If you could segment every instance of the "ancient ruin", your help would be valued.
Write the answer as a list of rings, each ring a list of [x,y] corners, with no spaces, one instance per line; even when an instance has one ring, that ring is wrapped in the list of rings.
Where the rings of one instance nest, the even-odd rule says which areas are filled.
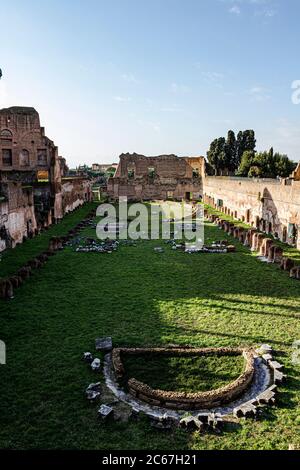
[[[98,416],[103,419],[117,415],[120,404],[127,405],[129,416],[134,419],[143,414],[148,416],[152,425],[160,429],[168,429],[179,426],[186,429],[202,431],[207,428],[213,428],[220,427],[224,421],[243,418],[255,418],[262,407],[275,404],[277,387],[287,378],[283,373],[283,366],[273,359],[273,352],[271,347],[265,344],[254,350],[239,348],[208,348],[204,349],[171,347],[157,348],[113,348],[111,338],[96,339],[96,345],[105,344],[105,348],[100,349],[105,353],[103,372],[105,379],[105,387],[115,396],[115,400],[108,405],[103,403],[98,410]],[[127,379],[127,390],[120,384],[120,380],[124,378],[126,372],[121,358],[126,355],[137,356],[141,355],[190,357],[197,356],[235,356],[240,354],[244,355],[245,363],[244,372],[233,382],[221,388],[205,392],[187,393],[172,391],[153,390],[149,385],[138,381],[133,377]],[[104,386],[99,382],[89,384],[85,392],[88,400],[92,402],[102,401],[104,397]],[[83,357],[84,361],[92,365],[97,359],[90,352],[86,352]],[[101,372],[100,367],[96,369],[92,367],[94,371]]]
[[[28,238],[31,238],[45,228],[58,221],[67,213],[91,199],[91,182],[85,178],[68,177],[68,170],[65,159],[58,154],[58,149],[54,142],[45,135],[45,129],[41,126],[38,112],[32,107],[14,107],[0,110],[0,251],[12,247]]]
[[[204,187],[203,200],[208,204],[224,213],[251,225],[258,230],[267,234],[271,234],[283,242],[293,245],[300,249],[300,237],[299,233],[300,219],[300,187],[299,168],[287,179],[264,179],[229,177],[218,177],[206,176],[204,180]]]
[[[204,157],[186,157],[180,158],[174,155],[163,155],[155,157],[148,157],[134,153],[135,154],[122,154],[114,177],[109,179],[107,189],[109,197],[113,200],[118,200],[121,196],[126,196],[129,201],[152,200],[165,200],[169,199],[180,200],[184,198],[188,200],[198,200],[202,197],[203,189],[204,167]]]

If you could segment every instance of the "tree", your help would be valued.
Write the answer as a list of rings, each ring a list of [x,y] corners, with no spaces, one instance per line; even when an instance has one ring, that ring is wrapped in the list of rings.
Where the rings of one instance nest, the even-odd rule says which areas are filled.
[[[255,152],[256,143],[255,134],[254,130],[246,130],[244,131],[240,131],[237,136],[236,145],[236,168],[238,168],[241,162],[242,157],[245,151],[251,151]]]
[[[225,143],[225,138],[221,137],[217,139],[216,139],[211,143],[210,148],[207,154],[208,161],[210,164],[214,169],[215,175],[221,174],[225,167],[226,160]]]
[[[227,139],[221,137],[213,141],[207,154],[208,161],[214,169],[216,175],[221,174],[234,174],[238,169],[240,165],[242,156],[245,151],[255,151],[256,141],[255,136],[255,132],[251,130],[240,131],[236,138],[235,134],[232,130],[228,130]]]
[[[274,178],[281,177],[285,178],[291,175],[297,165],[285,155],[274,153],[273,147],[270,150],[259,153],[255,153],[254,151],[247,151],[243,154],[237,174],[239,176],[251,177]]]
[[[250,150],[251,151],[245,151],[242,156],[240,164],[237,172],[237,176],[240,176],[247,177],[249,173],[251,167],[255,165],[255,159],[256,157],[255,152]]]
[[[227,139],[225,147],[226,157],[226,167],[228,168],[229,172],[234,172],[237,170],[238,166],[236,159],[236,140],[235,133],[231,130],[228,131]]]
[[[276,173],[277,175],[284,178],[290,176],[297,166],[297,164],[289,159],[287,155],[282,155],[278,153],[275,153],[274,157]]]
[[[215,173],[214,167],[206,160],[205,161],[205,171],[206,175],[211,176],[213,176]]]

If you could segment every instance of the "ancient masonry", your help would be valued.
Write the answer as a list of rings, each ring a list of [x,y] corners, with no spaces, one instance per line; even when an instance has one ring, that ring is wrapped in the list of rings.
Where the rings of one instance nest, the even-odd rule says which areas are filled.
[[[277,245],[275,239],[270,238],[265,234],[260,232],[254,228],[248,229],[234,225],[236,224],[214,214],[209,213],[205,210],[206,217],[220,228],[230,235],[237,239],[252,251],[257,253],[260,259],[265,262],[277,264],[282,270],[287,272],[291,278],[300,280],[300,266],[295,263],[291,258],[284,256],[284,251],[282,247]]]
[[[84,178],[66,178],[67,168],[65,159],[58,155],[58,150],[53,141],[46,136],[44,128],[40,126],[39,114],[34,108],[26,107],[12,107],[0,110],[0,251],[12,247],[28,238],[32,237],[51,224],[59,220],[68,212],[91,199],[91,182]]]
[[[133,201],[150,200],[164,200],[168,199],[179,200],[201,200],[237,219],[244,221],[255,228],[284,242],[300,247],[300,165],[290,177],[285,179],[265,179],[226,177],[210,177],[205,174],[205,161],[203,157],[188,158],[188,157],[180,158],[174,155],[164,155],[156,157],[147,157],[136,154],[122,154],[114,177],[109,179],[107,189],[110,200],[117,201],[122,195]]]
[[[278,180],[274,179],[260,179],[229,177],[206,177],[204,181],[204,189],[203,198],[205,202],[216,208],[226,214],[243,221],[259,231],[269,234],[282,241],[295,246],[300,250],[300,164],[296,171],[292,174],[290,178]]]
[[[193,199],[199,199],[202,195],[203,191],[204,161],[204,157],[186,157],[180,158],[174,155],[165,155],[154,157],[148,157],[135,154],[122,154],[114,177],[109,179],[107,189],[109,197],[113,200],[118,200],[121,196],[126,196],[129,201],[152,200],[165,200],[169,199],[182,200],[183,197],[188,200]]]
[[[199,349],[187,347],[141,348],[113,348],[111,337],[96,339],[96,350],[105,354],[104,359],[103,372],[105,379],[105,385],[100,382],[92,383],[86,388],[86,397],[91,402],[102,403],[98,409],[98,415],[101,420],[111,418],[118,419],[120,408],[124,411],[124,406],[127,407],[127,417],[135,420],[140,416],[147,415],[153,426],[162,429],[168,429],[179,426],[186,429],[202,431],[207,428],[213,428],[220,427],[224,421],[230,421],[242,418],[256,418],[263,406],[275,404],[277,388],[286,378],[283,372],[283,366],[273,359],[273,352],[270,345],[262,345],[256,349],[230,348],[205,348]],[[229,356],[243,355],[245,362],[244,371],[236,380],[221,388],[204,392],[193,393],[172,391],[156,390],[132,377],[127,377],[123,361],[125,355],[138,356],[202,356],[211,356],[216,355],[220,357]],[[94,373],[99,374],[102,370],[102,361],[89,352],[83,354],[83,360],[88,363]]]
[[[58,237],[51,237],[49,241],[48,249],[40,253],[40,254],[28,261],[22,266],[18,270],[14,275],[6,278],[0,278],[0,298],[9,300],[14,298],[16,290],[33,275],[36,269],[41,269],[49,259],[66,246],[69,246],[70,241],[77,237],[82,230],[94,224],[95,211],[93,209],[87,216],[72,229],[69,230],[65,235]]]

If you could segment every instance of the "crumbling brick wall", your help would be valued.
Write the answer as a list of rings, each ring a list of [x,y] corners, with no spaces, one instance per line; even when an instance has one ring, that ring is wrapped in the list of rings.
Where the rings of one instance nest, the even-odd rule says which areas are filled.
[[[155,157],[148,157],[136,154],[122,154],[114,177],[109,179],[107,187],[108,194],[112,199],[117,200],[124,195],[130,200],[151,200],[160,199],[165,200],[169,198],[180,200],[183,198],[199,199],[202,195],[203,187],[204,165],[204,157],[187,158],[180,158],[174,155],[163,155]]]
[[[0,200],[1,208],[0,231],[0,251],[22,241],[24,237],[30,236],[44,227],[63,217],[65,213],[81,204],[85,200],[90,200],[90,181],[81,179],[80,184],[74,182],[69,198],[70,202],[64,204],[63,197],[65,191],[62,186],[62,177],[67,170],[66,161],[58,155],[58,150],[53,141],[46,136],[44,128],[40,126],[39,114],[34,108],[17,106],[0,110]]]
[[[292,179],[277,180],[275,179],[260,179],[225,177],[206,177],[204,181],[204,201],[218,208],[225,213],[234,217],[240,219],[264,232],[273,234],[283,241],[291,244],[296,243],[297,247],[300,248],[300,237],[299,233],[300,223],[300,181],[296,181]]]

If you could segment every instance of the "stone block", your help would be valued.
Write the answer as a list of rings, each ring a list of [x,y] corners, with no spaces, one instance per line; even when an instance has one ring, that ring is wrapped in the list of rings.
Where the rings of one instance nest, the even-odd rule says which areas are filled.
[[[203,430],[204,426],[204,425],[197,417],[191,416],[187,416],[189,417],[185,417],[180,420],[179,425],[181,428],[192,431],[196,430],[201,431]]]
[[[91,366],[92,370],[96,372],[100,370],[101,364],[101,362],[99,358],[95,358],[91,364]]]
[[[267,363],[273,359],[273,358],[271,354],[263,354],[262,357],[263,361],[267,364],[269,364]]]
[[[286,376],[281,372],[276,369],[275,368],[273,375],[274,384],[276,385],[280,385],[286,378]]]
[[[260,406],[261,405],[271,405],[275,404],[275,391],[271,390],[272,389],[267,389],[266,391],[257,396],[257,398],[256,398]]]
[[[253,418],[255,417],[257,413],[256,406],[254,405],[250,402],[242,405],[241,406],[234,409],[233,411],[233,415],[238,418],[243,418],[241,417],[248,418]]]
[[[96,350],[105,352],[106,351],[110,351],[112,348],[112,337],[105,337],[101,338],[97,338],[95,341],[95,344]]]
[[[142,394],[139,394],[138,396],[140,400],[141,400],[153,406],[160,406],[161,404],[162,403],[158,400],[154,399]]]
[[[279,371],[282,371],[284,367],[283,366],[283,365],[276,361],[269,361],[269,366],[273,369],[275,369]]]
[[[89,352],[85,352],[83,355],[83,360],[87,362],[88,363],[92,363],[93,361],[93,357],[91,353]]]
[[[98,417],[103,420],[109,419],[108,418],[113,416],[113,408],[109,406],[102,404],[98,410]]]

